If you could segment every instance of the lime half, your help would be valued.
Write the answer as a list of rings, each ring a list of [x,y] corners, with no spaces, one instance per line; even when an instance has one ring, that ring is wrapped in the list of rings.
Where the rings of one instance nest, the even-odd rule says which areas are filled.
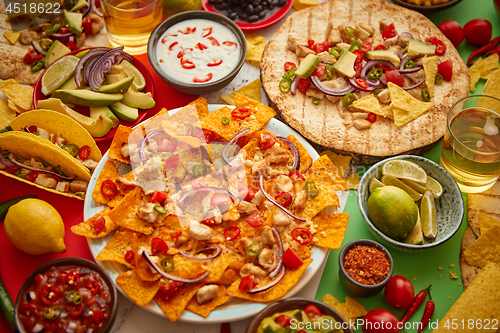
[[[427,181],[427,175],[424,169],[417,164],[406,160],[393,160],[386,162],[383,166],[382,171],[383,175],[389,175],[398,178],[410,179],[418,183],[425,184]]]
[[[141,91],[145,88],[146,82],[144,77],[140,71],[133,65],[129,62],[125,60],[121,62],[121,65],[123,65],[125,69],[125,71],[128,77],[134,77],[133,84],[137,89],[137,90]]]
[[[421,202],[421,216],[422,230],[425,237],[431,238],[435,238],[437,233],[437,214],[433,195],[431,191],[427,191],[424,195]]]
[[[69,78],[75,73],[75,69],[79,60],[80,59],[72,55],[67,55],[57,60],[51,64],[43,75],[41,82],[41,91],[45,96],[52,94],[56,90]]]

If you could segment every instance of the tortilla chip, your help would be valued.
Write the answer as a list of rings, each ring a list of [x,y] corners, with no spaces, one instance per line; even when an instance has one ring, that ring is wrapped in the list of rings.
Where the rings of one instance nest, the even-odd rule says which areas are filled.
[[[194,148],[198,148],[200,147],[202,143],[198,138],[192,136],[188,136],[178,135],[177,133],[177,129],[178,125],[179,124],[168,121],[162,120],[160,126],[161,124],[161,129],[170,136],[177,139],[178,140],[185,143]]]
[[[251,128],[247,135],[255,132],[259,130],[271,119],[276,115],[276,111],[272,108],[260,102],[243,95],[235,95],[235,103],[236,107],[246,107],[250,108],[253,116],[255,116],[256,120],[249,120],[250,117],[243,121],[241,125],[241,129],[251,127]]]
[[[313,224],[316,231],[313,238],[312,243],[321,247],[332,249],[338,249],[341,247],[342,243],[347,227],[349,219],[349,215],[343,212],[342,213],[323,215],[316,216],[312,218]]]
[[[471,319],[471,322],[480,319],[484,322],[493,322],[494,319],[498,320],[500,311],[500,302],[497,301],[500,299],[500,267],[491,262],[486,265],[452,306],[440,323],[452,322],[458,318],[467,322]],[[434,329],[433,333],[454,333],[491,331],[489,329],[480,329],[477,327],[465,330],[460,326],[456,328],[440,324],[438,329]]]
[[[313,162],[312,158],[307,150],[294,135],[291,134],[285,138],[289,140],[296,146],[299,152],[300,159],[300,163],[299,172],[303,174],[304,173],[309,169]]]
[[[492,262],[500,264],[500,225],[495,225],[486,232],[479,237],[475,242],[464,251],[464,255],[466,260],[469,265],[476,266],[483,268],[488,262]]]
[[[320,155],[327,155],[334,164],[337,169],[344,178],[346,174],[350,172],[349,167],[353,156],[347,155],[341,155],[337,154],[330,150],[326,150],[322,152],[321,151]],[[349,189],[357,189],[360,181],[359,174],[355,171],[353,171],[346,180],[348,190]]]
[[[19,114],[22,113],[26,112],[27,110],[24,109],[15,104],[12,100],[8,99],[8,107],[13,111],[14,111]]]
[[[500,70],[496,70],[491,77],[486,83],[481,94],[495,97],[500,100]],[[500,102],[493,99],[480,98],[477,103],[477,106],[480,107],[486,108],[490,110],[496,111],[498,114],[500,111]]]
[[[469,68],[470,74],[470,80],[471,78],[470,85],[470,92],[473,92],[475,89],[475,87],[481,76],[481,74],[477,72],[471,72]]]
[[[116,282],[117,284],[133,302],[140,306],[144,306],[149,304],[158,291],[159,287],[160,281],[144,281],[140,279],[134,270],[130,270],[120,274],[116,278]]]
[[[206,269],[202,266],[200,262],[185,257],[181,255],[173,255],[174,263],[174,270],[170,274],[183,279],[194,279],[199,277],[206,272]]]
[[[194,105],[196,108],[199,118],[200,119],[201,119],[206,116],[210,113],[208,107],[208,103],[205,97],[199,97],[199,98],[188,104],[189,105]]]
[[[226,253],[219,256],[215,259],[208,262],[207,265],[207,269],[210,275],[206,279],[206,283],[218,283],[227,269],[230,264],[233,258],[231,254]]]
[[[201,120],[202,128],[210,130],[214,132],[225,140],[228,141],[237,134],[240,130],[240,120],[232,117],[231,114],[232,110],[227,107],[222,108],[214,111],[209,115],[205,117]],[[223,124],[221,119],[225,117],[230,120],[228,124]]]
[[[128,139],[133,130],[132,128],[127,126],[119,125],[116,131],[109,149],[108,152],[108,157],[110,158],[126,164],[131,164],[129,157],[124,157],[121,150],[124,145],[128,143]]]
[[[117,231],[103,249],[97,255],[96,259],[100,261],[112,261],[120,263],[132,269],[133,264],[125,261],[124,257],[127,251],[131,250],[131,243],[134,232],[128,229],[122,228],[121,230]]]
[[[31,110],[32,108],[33,88],[28,86],[28,87],[23,86],[19,83],[13,79],[9,79],[4,81],[0,81],[0,91],[5,94],[5,96],[18,106],[20,108],[24,110]]]
[[[85,221],[71,227],[71,230],[74,234],[84,236],[88,238],[99,238],[103,237],[107,235],[119,226],[108,216],[108,215],[111,210],[110,208],[106,208]],[[103,230],[98,234],[96,234],[93,227],[93,223],[95,219],[100,216],[103,216],[105,220],[105,226]]]
[[[286,269],[283,279],[274,286],[263,292],[252,294],[239,290],[238,287],[242,279],[237,280],[227,289],[228,295],[257,302],[269,302],[281,298],[295,285],[302,275],[307,267],[312,263],[312,259],[306,259],[300,267],[294,270]],[[259,286],[268,284],[271,281],[267,278],[261,280]]]
[[[210,313],[212,311],[219,306],[226,303],[230,298],[226,291],[226,287],[223,285],[219,285],[219,289],[216,297],[209,301],[200,304],[196,301],[196,297],[193,297],[189,302],[187,306],[187,310],[197,314],[206,318]]]
[[[396,85],[389,81],[388,86],[391,99],[391,105],[393,109],[394,115],[394,122],[396,126],[400,127],[405,125],[411,121],[417,118],[432,108],[433,104],[429,102],[424,102],[417,99],[407,92],[400,87]]]
[[[126,195],[123,199],[117,206],[113,208],[109,214],[109,217],[117,224],[123,227],[148,235],[153,233],[154,229],[151,224],[139,218],[136,214],[138,207],[142,204],[143,198],[142,190],[139,186],[133,190],[133,191]]]
[[[227,95],[220,95],[221,99],[225,101],[228,105],[235,105],[235,95],[243,95],[257,101],[261,101],[261,83],[260,79],[257,79],[231,93]]]
[[[486,79],[490,77],[492,73],[500,67],[499,60],[499,54],[495,53],[485,58],[478,58],[478,60],[474,62],[474,64],[469,67],[469,73],[471,77],[471,83],[470,92],[474,91],[476,83],[478,82],[479,78]]]
[[[246,61],[250,63],[250,64],[254,66],[259,67],[263,52],[266,45],[266,40],[264,36],[259,35],[255,33],[245,33],[245,36],[247,44],[247,50]]]
[[[320,2],[317,0],[294,0],[293,3],[293,7],[296,11],[300,10],[313,6],[317,5]]]
[[[364,112],[368,113],[372,112],[378,115],[383,116],[385,115],[382,109],[378,100],[374,95],[375,94],[370,94],[360,99],[356,100],[352,103],[352,106]]]
[[[500,220],[491,217],[485,213],[481,212],[480,211],[478,218],[481,235],[485,233],[489,230],[495,226],[500,225]]]
[[[434,98],[434,91],[436,76],[438,71],[437,67],[438,63],[438,58],[437,56],[434,56],[430,57],[426,57],[422,58],[423,63],[423,67],[425,74],[425,81],[430,98]]]
[[[200,127],[200,119],[206,116],[206,113],[203,107],[203,100],[195,103],[191,103],[183,107],[174,114],[170,116],[169,121],[178,123],[187,124],[191,124],[198,128]],[[200,117],[199,111],[202,115]],[[197,109],[201,106],[200,110]],[[208,105],[207,108],[208,110]]]
[[[331,307],[335,309],[343,318],[351,323],[355,322],[357,318],[365,316],[368,312],[364,306],[356,300],[352,298],[347,296],[345,299],[345,303],[342,303],[335,298],[335,297],[330,294],[325,294],[322,299],[322,302]]]
[[[201,284],[191,285],[192,284],[187,284],[182,287],[179,287],[175,294],[170,297],[167,300],[160,291],[157,293],[154,298],[155,301],[168,319],[173,322],[177,321],[186,307],[189,302],[193,297],[201,286]]]
[[[231,284],[238,279],[238,277],[234,269],[227,269],[222,275],[218,281],[214,281],[214,283],[226,285],[230,285]]]
[[[3,34],[5,38],[13,45],[17,42],[19,38],[20,32],[15,32],[7,30]]]
[[[9,125],[12,119],[16,116],[16,112],[10,108],[9,108],[7,103],[4,99],[0,99],[0,129],[4,128]]]
[[[119,196],[120,198],[119,200],[123,199],[123,195],[119,193],[114,197],[105,196],[101,191],[101,187],[103,182],[109,180],[113,182],[116,186],[116,180],[120,175],[114,163],[110,160],[107,160],[100,173],[96,182],[96,185],[93,190],[92,195],[93,200],[97,202],[97,203],[108,204],[109,201]]]
[[[152,271],[148,262],[144,256],[139,254],[139,242],[137,232],[132,235],[131,247],[134,254],[135,272],[140,279],[144,281],[155,281],[161,278],[160,274]],[[152,244],[150,241],[148,245]]]

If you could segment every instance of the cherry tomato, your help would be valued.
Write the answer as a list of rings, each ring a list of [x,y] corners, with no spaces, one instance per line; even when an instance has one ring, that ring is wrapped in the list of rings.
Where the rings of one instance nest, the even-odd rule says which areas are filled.
[[[456,47],[461,44],[464,39],[464,30],[461,25],[457,22],[453,20],[447,20],[443,22],[438,26],[438,27],[443,34],[450,40],[455,47]]]
[[[254,198],[256,193],[255,189],[252,188],[241,182],[239,182],[238,185],[239,196],[241,199],[244,195],[244,201],[248,201],[249,202]]]
[[[23,61],[28,64],[33,64],[34,62],[43,60],[44,56],[41,54],[37,53],[34,49],[30,48],[23,58]]]
[[[314,319],[314,318],[322,316],[322,312],[321,311],[317,306],[313,304],[310,304],[305,307],[304,311],[309,318],[310,319]]]
[[[313,44],[311,48],[313,50],[317,53],[320,54],[318,53],[324,52],[329,50],[330,46],[328,41],[324,41],[322,42],[318,42]]]
[[[426,42],[436,46],[435,53],[436,55],[441,56],[445,54],[447,48],[444,42],[435,37],[431,37],[426,39]]]
[[[235,240],[240,234],[241,233],[241,229],[238,227],[234,226],[232,227],[228,227],[224,232],[224,237],[226,240],[231,241]]]
[[[442,75],[444,80],[448,82],[450,82],[452,77],[453,71],[453,64],[452,60],[448,60],[438,64],[438,73]]]
[[[221,205],[223,204],[230,203],[231,201],[228,195],[221,193],[214,193],[211,198],[210,201],[210,203],[212,207],[216,207]]]
[[[177,168],[177,167],[179,163],[179,155],[171,155],[165,162],[165,168],[168,169],[173,169]]]
[[[90,222],[95,234],[100,234],[105,228],[105,226],[106,222],[104,217],[103,216],[99,216]]]
[[[385,71],[386,78],[387,82],[391,82],[399,86],[401,86],[404,82],[404,77],[400,74],[398,70],[394,69],[390,69]]]
[[[286,327],[290,326],[292,318],[284,314],[280,314],[282,315],[277,316],[274,320],[276,323],[282,327]]]
[[[293,269],[295,269],[299,267],[303,264],[302,260],[295,251],[290,248],[289,248],[284,252],[283,259],[283,264],[287,267]]]
[[[385,46],[381,44],[382,45],[378,45],[377,48],[376,46],[374,50],[386,50],[386,47]]]
[[[312,74],[312,75],[319,76],[325,75],[325,65],[323,64],[319,64],[315,69]]]
[[[305,94],[307,91],[310,85],[310,82],[309,77],[306,79],[304,79],[300,78],[297,85],[297,88],[300,92]]]
[[[296,68],[296,64],[292,62],[285,62],[284,67],[285,72],[287,72],[292,69],[295,68]]]
[[[156,190],[155,190],[150,200],[151,203],[160,202],[164,201],[167,197],[167,194],[163,192]]]
[[[242,279],[238,287],[238,289],[245,292],[250,290],[254,288],[258,283],[255,279],[253,275],[248,275]]]
[[[79,158],[82,160],[86,160],[89,156],[91,151],[89,146],[84,146],[82,147],[81,147],[78,153]]]
[[[160,285],[160,290],[166,299],[174,295],[177,290],[177,288],[178,286],[176,281],[170,280],[167,282],[161,282]]]
[[[260,150],[266,150],[272,147],[276,142],[275,137],[268,133],[262,133],[261,136]]]
[[[258,210],[253,212],[244,220],[248,223],[248,224],[255,228],[260,227],[263,223],[263,221],[259,211]]]
[[[391,23],[391,24],[384,29],[382,33],[382,38],[385,40],[392,38],[396,36],[397,36],[397,32],[395,28],[394,24]]]
[[[377,117],[377,115],[375,113],[371,112],[368,115],[367,120],[372,123],[374,123],[376,121]]]
[[[474,19],[468,22],[464,26],[464,36],[466,41],[471,44],[476,45],[481,45],[485,44],[489,42],[492,36],[492,25],[490,21],[483,19],[477,18],[479,19]]]
[[[399,320],[394,314],[387,310],[383,309],[375,309],[370,311],[364,316],[364,320],[362,329],[364,333],[395,333],[398,331],[397,326]]]
[[[168,251],[169,247],[168,246],[164,240],[158,237],[154,237],[151,242],[151,251],[154,252],[164,252]]]
[[[415,292],[414,288],[412,284],[408,279],[403,276],[399,275],[393,275],[390,279],[385,287],[384,292],[384,296],[389,305],[395,308],[400,309],[406,309],[412,303],[415,296]]]
[[[117,186],[116,185],[113,181],[108,179],[108,180],[103,181],[101,185],[101,192],[104,196],[109,197],[111,198],[116,196],[118,192]]]

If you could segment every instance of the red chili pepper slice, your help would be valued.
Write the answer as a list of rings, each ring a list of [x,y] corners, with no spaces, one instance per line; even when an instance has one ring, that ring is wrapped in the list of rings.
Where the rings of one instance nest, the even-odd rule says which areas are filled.
[[[382,45],[378,45],[377,48],[376,46],[374,50],[386,50],[387,49],[384,45],[380,44]]]
[[[356,57],[355,63],[357,63],[362,62],[364,58],[364,54],[363,51],[359,50],[353,50],[352,53],[355,54],[357,58]]]
[[[233,118],[244,119],[250,116],[251,114],[251,109],[247,107],[239,107],[232,110],[231,114]]]
[[[206,225],[209,226],[214,226],[216,224],[214,219],[211,217],[205,217],[201,222],[201,223]]]
[[[206,48],[208,47],[203,44],[199,42],[198,42],[195,47],[195,48],[199,48],[197,49],[201,50],[208,49]]]
[[[377,117],[377,115],[375,113],[371,112],[368,115],[367,119],[370,123],[374,123],[376,121]]]
[[[66,275],[65,280],[69,285],[73,285],[74,286],[78,284],[80,280],[80,275],[77,271],[73,270],[75,271],[71,271]]]
[[[173,169],[177,168],[177,167],[179,163],[179,155],[171,155],[165,162],[165,168],[168,169]]]
[[[89,156],[91,151],[89,147],[90,146],[85,146],[81,147],[78,153],[79,158],[82,160],[86,160]]]
[[[236,239],[240,234],[241,233],[241,229],[238,227],[234,226],[232,227],[228,227],[224,232],[224,238],[228,241],[232,241]]]
[[[219,42],[212,36],[210,36],[206,38],[209,39],[212,43],[212,45],[219,46],[220,46]]]
[[[314,45],[315,44],[314,40],[308,40],[307,42],[309,46],[310,47]]]
[[[32,304],[28,303],[24,303],[19,306],[19,313],[25,316],[30,316],[36,313],[36,306]]]
[[[370,42],[365,42],[361,43],[362,48],[362,52],[367,52],[372,50],[372,43]]]
[[[355,73],[354,77],[358,77],[361,73],[363,67],[362,62],[355,62],[354,67]]]
[[[197,77],[195,77],[193,78],[193,82],[198,83],[202,83],[210,81],[213,77],[213,74],[212,73],[208,73],[206,77],[206,78],[201,79]]]
[[[385,40],[392,38],[396,36],[397,36],[397,32],[393,23],[392,23],[384,29],[382,33],[382,38]]]
[[[43,326],[46,330],[51,331],[56,331],[59,326],[59,321],[58,319],[56,320],[46,320],[43,322]]]
[[[168,251],[169,247],[168,246],[164,240],[158,237],[154,237],[151,242],[151,251],[154,252],[164,252]]]
[[[435,53],[436,55],[441,56],[445,54],[447,48],[444,42],[439,39],[435,37],[431,37],[426,39],[426,42],[436,46]]]
[[[366,89],[368,88],[368,83],[364,80],[360,78],[357,78],[355,81],[357,85],[359,85],[361,88]]]
[[[60,292],[52,285],[51,284],[47,284],[42,288],[40,298],[42,302],[43,303],[50,306],[54,304],[60,296]]]
[[[285,72],[287,72],[292,69],[295,68],[296,68],[296,64],[292,62],[285,62],[284,67]]]
[[[306,228],[300,227],[293,229],[291,233],[292,238],[300,244],[302,245],[306,245],[310,243],[311,243],[313,236],[311,232]]]
[[[260,150],[266,150],[272,147],[276,142],[275,137],[268,133],[261,133],[261,139],[260,146]]]
[[[132,250],[130,250],[126,252],[124,258],[126,262],[131,263],[133,262],[135,254],[134,253]]]
[[[196,68],[196,65],[192,62],[188,60],[184,60],[182,57],[181,62],[181,66],[186,69],[192,69]],[[194,82],[194,79],[193,80]]]
[[[207,64],[208,67],[212,67],[219,66],[221,63],[222,65],[223,60],[222,59],[220,60],[215,60]]]
[[[202,37],[204,37],[204,38],[208,36],[212,33],[213,29],[212,27],[207,27],[209,28],[203,28],[202,31]]]
[[[183,50],[179,51],[178,55],[177,53],[177,58],[181,59],[182,58],[184,57],[187,50],[193,51],[193,49],[191,48],[184,48]]]
[[[292,203],[293,199],[292,195],[289,193],[285,191],[278,193],[275,197],[275,198],[282,206],[286,207],[290,205]]]
[[[104,322],[106,318],[105,313],[102,311],[95,311],[93,316],[93,320],[96,324],[100,324]]]
[[[102,216],[100,216],[90,222],[95,234],[100,234],[103,230],[104,232],[106,222],[105,218]]]
[[[249,225],[255,228],[260,227],[263,223],[263,221],[259,211],[258,210],[253,212],[244,220],[249,224]]]
[[[98,282],[94,280],[89,280],[86,285],[86,288],[90,289],[90,290],[93,295],[97,294],[100,290],[100,286]],[[133,255],[133,252],[132,253]]]
[[[258,283],[255,279],[253,275],[248,275],[242,279],[238,287],[238,289],[245,292],[250,290],[254,288]]]
[[[175,45],[179,44],[178,43],[176,40],[175,42],[171,43],[169,47],[169,51],[172,51]]]
[[[293,181],[298,181],[296,180],[300,179],[305,181],[306,180],[304,176],[299,172],[297,171],[295,171],[291,173],[290,172],[289,176],[292,180]]]
[[[223,45],[229,46],[233,46],[236,47],[239,45],[235,42],[231,41],[225,41],[224,40]]]
[[[37,126],[33,125],[31,127],[30,125],[28,129],[30,133],[38,132],[37,131]]]
[[[77,317],[81,315],[83,311],[83,304],[77,304],[79,305],[71,304],[67,306],[67,310],[68,314],[72,317]]]
[[[317,76],[321,76],[325,75],[326,71],[325,70],[325,65],[323,64],[319,64],[314,70],[312,74]]]
[[[183,30],[179,30],[177,31],[183,34],[190,34],[195,32],[196,31],[196,27],[192,28],[191,27],[187,27],[186,30],[182,31]]]
[[[118,192],[117,186],[116,185],[113,181],[108,179],[108,180],[103,181],[101,185],[101,192],[104,196],[109,197],[111,198],[116,196]]]
[[[174,239],[178,237],[182,234],[182,230],[179,230],[171,234],[171,238]]]

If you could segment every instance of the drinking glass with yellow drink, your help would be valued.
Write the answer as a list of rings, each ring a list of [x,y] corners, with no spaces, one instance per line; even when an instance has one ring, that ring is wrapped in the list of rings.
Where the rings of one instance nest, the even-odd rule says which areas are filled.
[[[154,28],[162,21],[162,0],[100,0],[109,41],[115,47],[124,46],[127,53],[134,54],[139,54],[147,51],[147,45],[149,37]]]
[[[472,193],[482,192],[493,186],[500,174],[500,100],[494,97],[482,95],[464,97],[456,102],[450,110],[447,119],[447,127],[444,137],[440,163],[454,178],[463,192]]]

